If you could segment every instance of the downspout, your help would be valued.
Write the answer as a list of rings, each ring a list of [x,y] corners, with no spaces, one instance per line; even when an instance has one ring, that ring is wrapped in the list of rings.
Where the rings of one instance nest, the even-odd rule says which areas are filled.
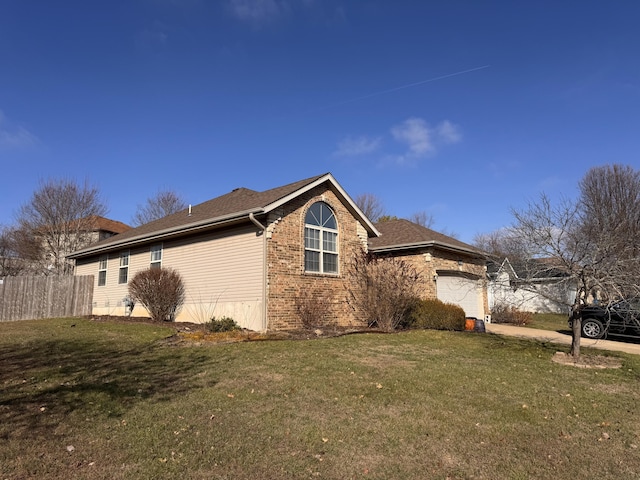
[[[263,331],[267,331],[267,260],[267,242],[266,227],[259,222],[255,217],[253,213],[249,213],[249,220],[257,227],[262,231],[263,241],[263,270],[262,293],[262,300],[263,304],[262,313],[263,316],[262,321]]]

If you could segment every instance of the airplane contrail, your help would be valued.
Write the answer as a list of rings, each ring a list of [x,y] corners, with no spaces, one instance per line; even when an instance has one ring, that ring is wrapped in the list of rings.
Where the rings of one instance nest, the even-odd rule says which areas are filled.
[[[491,65],[486,65],[477,67],[453,73],[443,75],[420,81],[372,93],[340,102],[316,109],[315,111],[325,110],[331,108],[344,105],[350,103],[365,99],[370,98],[404,89],[409,88],[443,79],[460,75],[484,69],[489,68]]]

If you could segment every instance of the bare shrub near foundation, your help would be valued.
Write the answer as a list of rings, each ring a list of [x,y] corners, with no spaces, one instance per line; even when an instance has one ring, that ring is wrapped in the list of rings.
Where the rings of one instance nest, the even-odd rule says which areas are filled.
[[[333,296],[327,292],[321,292],[303,288],[299,292],[295,299],[295,306],[296,312],[302,324],[303,328],[308,329],[312,329],[329,326],[335,323],[330,311],[327,306],[333,303]]]
[[[393,331],[402,325],[409,310],[414,303],[415,298],[419,296],[424,281],[416,268],[404,260],[392,257],[374,257],[363,251],[353,257],[348,273],[349,279],[347,283],[347,301],[354,310],[364,316],[369,325],[388,331]]]
[[[169,268],[154,268],[138,272],[129,283],[129,293],[130,297],[145,307],[154,321],[173,321],[184,303],[185,299],[185,289],[184,284],[180,275],[177,271]]]

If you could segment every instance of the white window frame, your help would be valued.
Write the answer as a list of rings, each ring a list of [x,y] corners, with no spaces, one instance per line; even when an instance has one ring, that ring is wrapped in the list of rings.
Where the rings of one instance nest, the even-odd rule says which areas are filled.
[[[126,250],[120,253],[120,263],[118,275],[118,284],[128,284],[128,274],[130,259],[130,250]],[[125,277],[125,281],[122,281],[123,270]]]
[[[320,201],[312,203],[305,215],[304,236],[304,271],[308,273],[328,275],[339,275],[339,254],[338,227],[337,218],[334,211],[326,202]],[[323,205],[331,213],[331,217],[317,219],[319,224],[307,222],[312,207],[317,204],[321,204],[321,212]],[[325,264],[328,256],[335,257],[335,270],[327,270]],[[310,268],[310,260],[308,256],[313,253],[317,254],[318,269],[314,269]],[[335,223],[335,228],[325,226],[332,216]],[[326,247],[333,246],[333,250]],[[314,235],[309,235],[312,231]]]
[[[97,284],[100,288],[100,286],[106,286],[107,281],[108,259],[108,255],[104,254],[99,257],[98,266],[98,273]]]
[[[150,268],[161,268],[162,266],[163,248],[163,244],[162,243],[158,244],[150,246]]]

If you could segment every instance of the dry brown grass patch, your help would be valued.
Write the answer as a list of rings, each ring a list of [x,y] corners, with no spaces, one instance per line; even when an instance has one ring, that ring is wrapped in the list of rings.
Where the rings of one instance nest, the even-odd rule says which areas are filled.
[[[552,358],[552,361],[560,364],[574,366],[580,368],[608,369],[613,368],[622,368],[622,363],[621,359],[599,355],[581,355],[577,360],[569,354],[562,352],[556,352]]]

